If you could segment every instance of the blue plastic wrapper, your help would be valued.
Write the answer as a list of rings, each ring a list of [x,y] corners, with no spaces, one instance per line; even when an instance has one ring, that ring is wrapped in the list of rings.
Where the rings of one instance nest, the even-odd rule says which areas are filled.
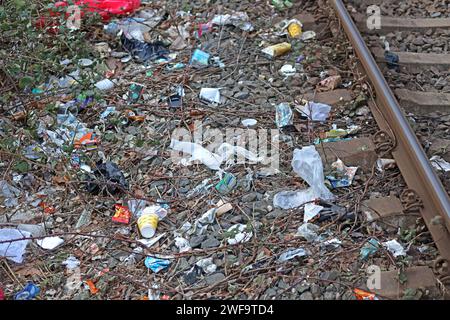
[[[171,263],[169,260],[161,259],[153,257],[146,257],[146,258],[144,262],[146,267],[150,269],[154,272],[157,273],[162,270],[168,267]]]
[[[208,66],[209,62],[210,55],[202,50],[196,49],[193,54],[190,61],[190,65],[194,66],[195,67],[204,67]]]
[[[280,103],[280,104],[276,106],[276,123],[278,128],[280,128],[288,126],[293,124],[293,112],[288,103]]]
[[[363,260],[365,260],[370,256],[374,254],[379,250],[380,246],[379,242],[376,239],[372,238],[361,248],[360,253],[360,258]]]
[[[39,287],[38,287],[32,283],[28,283],[23,290],[19,291],[15,296],[14,299],[17,300],[30,300],[34,298],[38,295],[40,291]]]

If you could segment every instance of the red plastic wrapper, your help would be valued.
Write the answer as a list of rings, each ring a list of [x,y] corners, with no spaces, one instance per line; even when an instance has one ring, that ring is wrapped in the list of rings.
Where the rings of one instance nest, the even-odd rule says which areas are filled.
[[[128,224],[130,220],[131,216],[131,213],[128,207],[116,204],[115,205],[115,211],[116,209],[114,216],[112,217],[112,221],[119,223]]]
[[[3,291],[1,287],[0,289],[0,300],[5,300],[4,292]]]
[[[81,16],[83,16],[85,12],[96,12],[102,17],[104,21],[108,21],[112,16],[117,15],[124,15],[132,13],[139,8],[141,4],[141,0],[81,0],[73,2],[74,4],[80,6],[81,12]],[[69,3],[66,1],[59,1],[55,3],[55,7],[62,7],[69,6]]]
[[[73,3],[74,5],[78,5],[80,9],[80,19],[87,13],[98,13],[102,18],[104,22],[108,21],[114,16],[131,14],[137,10],[141,5],[141,0],[78,0]],[[49,9],[49,16],[42,16],[37,20],[36,25],[39,28],[52,27],[48,31],[55,34],[58,32],[59,23],[55,21],[52,17],[56,17],[60,14]],[[73,4],[66,1],[57,1],[55,4],[55,8],[62,8],[71,6]],[[71,11],[66,13],[66,19],[70,17],[75,12]]]

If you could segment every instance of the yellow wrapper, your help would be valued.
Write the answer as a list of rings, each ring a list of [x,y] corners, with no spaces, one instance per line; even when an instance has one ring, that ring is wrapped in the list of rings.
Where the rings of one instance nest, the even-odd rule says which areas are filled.
[[[299,24],[295,23],[291,23],[288,27],[288,33],[291,38],[297,38],[301,36],[302,32],[302,28]]]
[[[146,238],[151,238],[155,234],[159,219],[158,215],[154,214],[145,214],[140,217],[139,218],[137,222],[139,230],[142,236]]]
[[[266,48],[261,51],[272,57],[277,57],[282,55],[290,51],[291,49],[291,44],[286,42],[278,44]]]

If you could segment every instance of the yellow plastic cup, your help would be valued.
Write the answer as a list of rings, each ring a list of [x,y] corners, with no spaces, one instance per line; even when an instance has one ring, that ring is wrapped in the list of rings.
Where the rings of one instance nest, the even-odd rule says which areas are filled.
[[[146,238],[150,238],[154,236],[158,224],[159,218],[158,214],[153,213],[149,213],[151,214],[144,214],[140,217],[139,218],[137,222],[138,226],[138,228],[142,236]]]

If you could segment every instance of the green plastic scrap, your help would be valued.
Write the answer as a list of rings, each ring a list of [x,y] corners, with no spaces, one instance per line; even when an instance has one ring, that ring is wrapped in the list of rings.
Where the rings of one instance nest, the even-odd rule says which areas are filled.
[[[370,256],[374,254],[379,250],[380,246],[380,244],[376,239],[372,238],[361,248],[360,252],[360,256],[361,260],[365,260]]]

